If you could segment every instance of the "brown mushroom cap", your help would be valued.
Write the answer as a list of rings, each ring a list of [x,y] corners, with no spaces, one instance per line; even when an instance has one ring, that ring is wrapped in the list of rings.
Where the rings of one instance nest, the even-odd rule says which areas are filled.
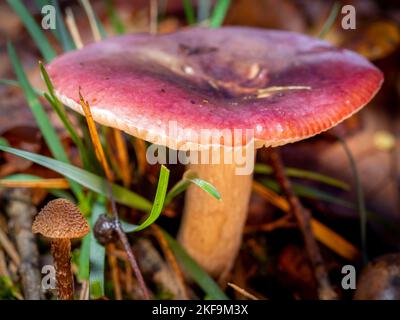
[[[91,106],[94,119],[101,124],[122,129],[128,133],[145,140],[179,149],[194,149],[199,143],[198,139],[203,128],[213,130],[213,134],[220,137],[219,146],[228,144],[223,137],[224,130],[241,129],[243,137],[236,145],[245,144],[245,129],[253,129],[256,147],[281,145],[310,137],[334,126],[350,116],[369,102],[379,89],[383,80],[382,73],[364,58],[348,50],[336,48],[323,41],[293,32],[277,31],[238,27],[225,27],[218,29],[190,28],[169,34],[158,35],[136,34],[111,38],[57,58],[48,67],[58,97],[68,106],[82,113],[79,103],[79,87]],[[169,121],[177,122],[177,133],[172,136],[168,126]],[[184,133],[183,129],[191,129],[196,140]]]
[[[66,238],[70,239],[75,238],[83,238],[89,231],[89,225],[75,204],[65,199],[57,199],[49,202],[47,204],[39,213],[36,217],[33,223],[32,228],[33,233],[39,233],[48,238],[57,238],[59,239]]]

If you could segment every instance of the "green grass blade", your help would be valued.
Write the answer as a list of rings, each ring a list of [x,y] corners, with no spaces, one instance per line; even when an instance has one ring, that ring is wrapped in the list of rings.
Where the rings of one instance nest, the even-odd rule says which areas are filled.
[[[93,227],[100,215],[106,213],[107,209],[105,205],[100,202],[96,202],[93,207],[91,219],[91,230],[89,234],[90,238],[90,261],[89,265],[90,271],[89,279],[90,297],[93,299],[97,299],[104,296],[104,284],[105,262],[105,250],[104,246],[100,245],[95,238],[93,231]]]
[[[5,146],[0,146],[0,150],[10,153],[29,160],[56,172],[68,178],[93,191],[105,196],[108,196],[107,181],[103,178],[92,173],[67,163],[66,163],[47,157],[33,153]],[[151,211],[152,205],[148,200],[137,194],[125,188],[115,184],[112,184],[112,189],[113,195],[116,201],[117,202],[142,211]]]
[[[80,0],[81,3],[88,16],[89,20],[93,19],[95,23],[100,34],[100,37],[103,39],[107,38],[107,34],[104,28],[96,14],[89,0]]]
[[[121,222],[122,227],[124,231],[128,233],[133,232],[137,232],[142,230],[148,227],[156,221],[160,215],[164,206],[165,197],[168,185],[169,179],[169,171],[166,167],[162,165],[159,178],[155,197],[151,211],[148,217],[139,225],[130,224],[122,221]]]
[[[57,37],[59,41],[60,41],[64,51],[70,51],[76,49],[76,47],[64,23],[63,16],[63,15],[60,8],[58,0],[51,0],[51,4],[53,5],[56,10],[56,30],[55,30],[58,35]]]
[[[52,125],[50,120],[43,107],[37,97],[26,76],[18,57],[12,44],[9,41],[8,46],[8,53],[11,59],[18,80],[23,90],[28,103],[44,139],[52,154],[58,161],[69,162],[67,155],[56,132],[56,131]],[[76,184],[71,181],[71,188],[81,203],[84,197],[82,190],[79,185]]]
[[[318,173],[311,171],[295,168],[287,167],[285,168],[286,174],[290,177],[297,178],[301,178],[315,181],[319,182],[335,187],[345,190],[349,190],[350,186],[346,183],[340,180]],[[273,171],[270,165],[262,164],[257,163],[254,169],[254,173],[259,174],[272,174]]]
[[[333,25],[339,13],[340,7],[340,6],[339,2],[335,2],[326,21],[323,26],[319,34],[318,35],[319,38],[324,38],[329,31]]]
[[[216,199],[219,200],[221,199],[221,196],[217,189],[210,183],[197,177],[195,173],[190,171],[186,171],[181,180],[177,183],[174,186],[168,193],[165,200],[165,205],[167,205],[177,196],[186,190],[189,186],[192,183],[196,185],[206,192],[208,193]]]
[[[9,86],[13,86],[21,88],[21,86],[19,82],[15,80],[9,79],[0,79],[0,84]],[[33,87],[32,88],[36,95],[42,96],[45,93],[41,90]]]
[[[198,2],[198,8],[197,21],[200,22],[205,20],[209,18],[211,9],[211,0],[203,0]]]
[[[218,0],[218,1],[215,6],[211,15],[210,22],[210,27],[213,28],[217,28],[221,26],[222,25],[226,15],[230,6],[231,0]]]
[[[166,231],[162,230],[164,236],[169,246],[176,257],[186,271],[206,294],[212,299],[219,300],[228,300],[228,298],[218,285],[215,282],[184,250],[175,239],[169,235]]]
[[[0,146],[7,146],[8,148],[9,144],[8,142],[5,138],[1,137],[0,137]]]
[[[118,34],[123,34],[126,32],[125,27],[122,21],[115,8],[113,0],[106,0],[107,14],[113,28],[117,35]]]
[[[90,272],[90,250],[91,238],[92,227],[90,233],[85,236],[82,240],[79,253],[78,270],[78,278],[81,280],[89,280]]]
[[[342,145],[345,152],[348,158],[353,174],[356,187],[357,199],[357,205],[359,213],[360,221],[360,226],[361,246],[363,257],[364,263],[368,263],[367,248],[367,214],[364,195],[360,178],[355,160],[353,156],[349,147],[344,139],[337,135],[335,136]]]
[[[7,0],[8,3],[17,14],[18,15],[32,37],[34,39],[35,43],[41,52],[45,60],[49,62],[56,56],[56,52],[50,44],[48,40],[40,27],[36,23],[34,19],[30,13],[21,0]]]
[[[160,214],[164,206],[164,202],[168,185],[169,179],[169,175],[170,171],[166,167],[162,165],[161,168],[156,194],[152,207],[150,214],[147,219],[143,222],[134,230],[135,232],[140,231],[146,228],[156,221]]]
[[[83,164],[84,168],[88,169],[91,168],[89,160],[89,156],[87,152],[88,149],[85,147],[82,140],[78,135],[68,117],[64,107],[55,94],[54,87],[46,70],[43,64],[39,61],[40,70],[43,78],[50,94],[50,96],[46,93],[44,93],[44,96],[49,102],[59,117],[70,136],[73,141],[78,148]]]
[[[191,0],[182,0],[184,10],[186,18],[186,20],[189,25],[192,25],[196,23],[195,15],[193,6],[192,5]]]

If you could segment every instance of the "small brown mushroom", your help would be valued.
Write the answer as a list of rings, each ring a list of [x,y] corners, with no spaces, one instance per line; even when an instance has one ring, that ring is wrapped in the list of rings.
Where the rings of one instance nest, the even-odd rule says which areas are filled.
[[[36,217],[33,223],[32,228],[33,233],[39,233],[51,240],[51,252],[53,257],[56,274],[56,278],[58,294],[58,298],[62,300],[73,300],[74,285],[73,280],[73,276],[71,270],[71,244],[70,240],[74,238],[83,238],[89,231],[89,226],[87,222],[76,205],[65,199],[56,199],[48,203],[39,213]]]

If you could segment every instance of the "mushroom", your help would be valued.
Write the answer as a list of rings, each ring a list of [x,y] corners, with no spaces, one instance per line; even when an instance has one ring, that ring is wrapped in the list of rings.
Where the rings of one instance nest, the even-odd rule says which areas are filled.
[[[73,276],[71,270],[71,239],[84,237],[89,231],[89,226],[87,222],[76,205],[65,199],[60,198],[49,202],[39,213],[36,217],[33,223],[32,228],[33,233],[39,233],[51,240],[51,252],[53,257],[56,274],[56,279],[58,294],[58,298],[62,300],[73,300],[74,287],[73,282]]]
[[[114,37],[88,46],[82,50],[64,54],[53,61],[48,68],[58,96],[64,104],[81,113],[78,91],[79,87],[91,106],[94,119],[101,124],[121,129],[131,135],[174,150],[190,150],[189,159],[207,159],[231,153],[237,159],[244,155],[247,163],[254,165],[255,149],[263,147],[274,147],[308,138],[331,128],[362,108],[377,92],[383,80],[382,73],[365,59],[351,51],[336,48],[323,41],[296,33],[239,27],[224,27],[219,29],[189,28],[170,34],[157,35],[137,34]],[[190,186],[186,194],[185,206],[178,239],[190,255],[212,275],[220,275],[230,269],[239,250],[252,184],[252,170],[246,170],[237,162],[222,161],[213,164],[191,162],[188,167],[217,188],[222,196],[219,202],[195,186]]]

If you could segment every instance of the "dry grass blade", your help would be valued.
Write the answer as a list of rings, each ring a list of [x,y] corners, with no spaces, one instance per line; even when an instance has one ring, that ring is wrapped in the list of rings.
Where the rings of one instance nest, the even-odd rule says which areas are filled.
[[[133,141],[133,146],[135,150],[135,154],[137,158],[138,167],[138,171],[139,175],[143,175],[146,171],[147,166],[146,153],[146,144],[143,139],[138,139],[134,138]]]
[[[74,17],[73,12],[71,9],[72,8],[67,8],[66,11],[66,21],[67,27],[72,37],[73,41],[78,49],[80,49],[83,47],[83,43]]]
[[[176,280],[178,281],[178,286],[180,290],[180,299],[185,299],[185,300],[189,299],[186,287],[183,273],[178,264],[176,259],[169,246],[162,232],[157,225],[153,224],[151,227],[154,235],[159,243],[164,254],[168,262],[176,276]]]
[[[289,228],[296,227],[296,224],[291,221],[291,216],[287,214],[271,222],[262,224],[261,225],[247,226],[245,227],[244,231],[246,234],[251,233],[262,231],[263,232],[270,232],[279,228]]]
[[[111,277],[113,285],[114,293],[116,301],[117,300],[122,300],[122,292],[120,283],[119,278],[120,280],[119,273],[119,269],[117,263],[117,259],[113,254],[109,254],[115,251],[115,245],[110,243],[107,247],[107,251],[108,261],[110,266],[111,272]]]
[[[350,261],[357,261],[359,258],[361,253],[355,246],[338,234],[314,218],[311,218],[311,226],[317,240],[333,251],[340,256]],[[289,204],[286,199],[277,194],[273,191],[265,187],[261,184],[255,181],[253,183],[253,190],[256,192],[270,203],[285,212],[289,212],[290,208]],[[251,229],[245,230],[248,232],[256,231]],[[282,224],[286,224],[285,221],[282,220]],[[262,230],[261,226],[258,230]]]
[[[253,300],[259,300],[258,298],[244,289],[232,283],[227,283],[228,287],[229,286],[239,293],[245,297],[250,299]]]
[[[265,98],[270,96],[275,93],[280,93],[292,90],[309,90],[312,88],[308,86],[272,86],[274,87],[270,87],[258,90],[257,94],[257,98]]]
[[[94,39],[96,42],[101,40],[101,33],[98,27],[95,16],[94,12],[88,0],[81,0],[83,6],[86,13],[88,17],[91,29]]]
[[[118,159],[119,167],[121,174],[122,181],[124,186],[127,187],[131,184],[131,171],[129,157],[126,143],[124,139],[123,135],[121,131],[117,129],[113,129],[113,136],[115,141],[117,158]]]
[[[91,138],[94,148],[96,156],[100,162],[106,176],[109,181],[113,181],[113,175],[108,164],[103,148],[101,144],[100,140],[92,114],[88,102],[84,100],[84,99],[80,92],[79,93],[80,99],[80,103],[83,109],[88,126]]]
[[[83,280],[82,282],[82,286],[79,297],[79,300],[89,300],[89,281],[87,280]]]
[[[158,20],[157,22],[158,16],[158,0],[150,0],[150,33],[153,34],[157,34],[158,28]]]
[[[54,178],[52,179],[43,179],[36,181],[18,181],[4,180],[0,180],[0,187],[15,188],[33,188],[56,189],[67,189],[71,188],[67,180],[63,178]]]

